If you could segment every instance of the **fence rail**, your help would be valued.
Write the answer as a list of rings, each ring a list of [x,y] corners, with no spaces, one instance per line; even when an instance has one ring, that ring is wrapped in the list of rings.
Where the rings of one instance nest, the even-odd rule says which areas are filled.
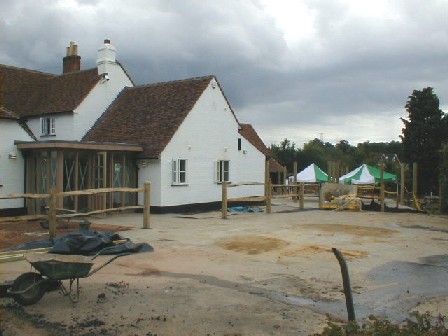
[[[19,216],[0,217],[0,224],[13,223],[19,221],[26,221],[47,219],[49,224],[49,231],[50,237],[56,236],[57,224],[57,219],[79,217],[85,217],[91,215],[110,212],[137,209],[143,209],[143,229],[150,229],[150,182],[145,182],[143,188],[110,188],[90,189],[66,192],[56,192],[55,188],[46,194],[28,194],[30,193],[17,194],[1,195],[0,199],[15,199],[19,198],[42,199],[48,199],[48,214],[39,214]],[[144,205],[115,207],[85,212],[74,212],[70,210],[72,213],[62,214],[57,214],[58,211],[68,211],[64,209],[57,208],[57,199],[70,196],[91,195],[106,193],[111,193],[113,192],[143,192],[144,196]]]

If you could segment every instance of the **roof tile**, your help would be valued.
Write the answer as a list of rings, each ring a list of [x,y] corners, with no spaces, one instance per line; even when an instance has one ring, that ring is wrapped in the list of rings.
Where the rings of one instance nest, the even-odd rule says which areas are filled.
[[[0,70],[3,81],[2,85],[3,95],[3,104],[6,109],[13,112],[22,118],[25,117],[64,112],[71,112],[77,107],[101,78],[97,73],[97,68],[58,75],[3,65],[0,65]]]
[[[141,157],[158,158],[177,130],[213,78],[213,76],[207,76],[176,81],[152,84],[124,89],[91,129],[84,137],[84,141],[138,143],[145,147]]]

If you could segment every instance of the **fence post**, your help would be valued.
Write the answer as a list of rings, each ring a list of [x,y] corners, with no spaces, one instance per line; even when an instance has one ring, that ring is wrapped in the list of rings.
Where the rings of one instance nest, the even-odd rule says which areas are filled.
[[[343,282],[343,287],[346,300],[346,304],[348,316],[348,321],[354,321],[356,320],[355,316],[355,312],[353,302],[352,291],[351,293],[350,279],[347,265],[345,260],[341,252],[335,248],[331,248],[340,265]]]
[[[54,238],[56,235],[57,224],[56,209],[56,191],[54,188],[50,189],[49,206],[48,220],[49,222],[49,232],[50,238]]]
[[[298,198],[297,196],[298,192],[297,179],[298,168],[298,164],[295,160],[293,167],[293,178],[294,184],[293,182],[294,187],[292,188],[294,196],[292,198],[294,202],[297,202]]]
[[[271,192],[272,184],[270,180],[268,180],[266,184],[266,193],[265,197],[266,207],[266,212],[267,214],[271,214]]]
[[[288,177],[287,176],[287,166],[284,166],[283,169],[283,181],[279,184],[286,185],[287,181],[286,183]],[[288,190],[283,188],[282,186],[281,190],[282,188],[282,196],[284,193],[288,193]]]
[[[400,201],[401,205],[404,205],[405,203],[405,164],[401,162],[400,167],[401,178],[400,191]]]
[[[150,199],[151,183],[148,181],[144,183],[144,201],[143,220],[143,229],[150,229]]]
[[[223,182],[222,185],[222,219],[227,219],[227,182]]]
[[[302,183],[304,182],[300,183],[300,190],[299,207],[302,211],[304,208],[304,183]]]
[[[416,200],[417,198],[418,200],[418,166],[417,162],[414,162],[413,165],[413,169],[412,190]],[[415,207],[418,208],[417,204]]]
[[[384,174],[384,164],[381,164],[380,169],[381,178],[380,191],[380,200],[381,212],[385,212],[385,193]]]

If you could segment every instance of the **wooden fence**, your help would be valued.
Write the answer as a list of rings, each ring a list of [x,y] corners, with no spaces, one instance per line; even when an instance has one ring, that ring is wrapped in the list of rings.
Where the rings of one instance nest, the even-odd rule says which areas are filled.
[[[135,209],[143,209],[143,229],[150,229],[150,182],[145,182],[143,188],[110,188],[90,189],[66,192],[57,192],[54,188],[47,194],[18,194],[0,195],[0,199],[15,199],[19,198],[32,199],[48,199],[48,214],[39,214],[19,216],[9,217],[0,217],[0,223],[13,223],[19,221],[41,220],[44,219],[48,220],[50,237],[56,236],[57,224],[58,218],[63,218],[84,217],[96,214]],[[113,192],[143,192],[144,196],[144,205],[140,206],[126,206],[116,207],[79,213],[80,212],[68,211],[72,213],[60,214],[56,213],[66,209],[58,209],[56,205],[58,204],[57,199],[70,196],[91,195],[109,193]]]
[[[266,206],[266,213],[269,214],[272,212],[271,205],[272,199],[289,198],[291,197],[293,201],[299,201],[299,208],[304,210],[304,195],[307,194],[306,186],[314,188],[320,186],[314,182],[314,184],[296,183],[287,185],[283,184],[273,184],[270,182],[266,183],[256,182],[244,182],[240,183],[222,183],[222,218],[227,219],[228,203],[231,202],[252,202],[256,201],[265,202]],[[265,185],[265,191],[264,196],[258,196],[235,198],[228,199],[228,188],[241,186],[246,185]],[[273,192],[276,188],[281,188],[281,194],[273,194]]]

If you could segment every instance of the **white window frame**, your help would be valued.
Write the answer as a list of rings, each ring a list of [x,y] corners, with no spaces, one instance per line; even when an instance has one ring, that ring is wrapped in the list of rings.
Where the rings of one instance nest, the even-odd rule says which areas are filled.
[[[215,182],[217,183],[230,182],[230,160],[217,160],[215,164]],[[226,166],[227,163],[227,168]]]
[[[41,129],[41,136],[47,136],[56,135],[55,124],[55,118],[53,117],[42,117],[41,119],[40,117]]]
[[[188,165],[188,161],[189,160],[180,158],[178,159],[173,159],[172,162],[172,185],[186,185],[188,184],[187,175]],[[182,165],[183,162],[183,169],[180,169]]]

